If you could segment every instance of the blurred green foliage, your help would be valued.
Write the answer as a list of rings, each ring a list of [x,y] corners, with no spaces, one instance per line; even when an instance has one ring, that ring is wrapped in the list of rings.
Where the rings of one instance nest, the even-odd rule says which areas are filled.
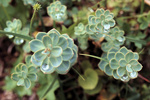
[[[120,66],[120,61],[116,61],[119,57],[116,58],[117,54],[121,57],[123,52],[109,52],[112,47],[119,49],[121,45],[125,45],[126,47],[131,49],[136,52],[140,53],[140,61],[144,66],[144,70],[149,70],[148,64],[150,62],[147,62],[142,59],[144,54],[146,60],[148,57],[148,50],[150,53],[150,42],[149,34],[150,14],[149,10],[150,8],[145,1],[144,8],[144,12],[142,13],[140,12],[141,8],[141,0],[99,0],[101,1],[93,0],[60,0],[63,7],[59,5],[55,8],[50,8],[51,11],[56,11],[60,8],[63,8],[60,12],[49,14],[54,20],[57,17],[56,29],[62,34],[66,33],[75,40],[75,45],[78,41],[79,47],[83,50],[78,53],[87,53],[98,56],[102,54],[102,50],[107,53],[103,54],[104,58],[106,58],[110,60],[107,65],[101,60],[102,65],[98,67],[108,67],[106,68],[101,68],[104,72],[99,70],[97,67],[98,61],[92,58],[84,57],[79,56],[78,63],[74,65],[82,75],[86,79],[85,81],[79,76],[72,74],[72,71],[66,75],[61,77],[61,81],[59,83],[59,79],[56,79],[55,75],[46,75],[41,72],[38,66],[37,68],[39,78],[36,83],[32,82],[31,88],[27,89],[24,87],[17,87],[16,82],[11,80],[10,76],[6,76],[4,80],[5,85],[1,88],[5,91],[12,91],[16,93],[21,98],[26,95],[31,96],[35,90],[40,99],[55,100],[59,98],[63,99],[63,92],[67,98],[76,99],[83,99],[87,100],[92,97],[96,98],[100,98],[100,100],[116,99],[133,100],[150,100],[150,86],[141,79],[138,78],[130,81],[127,78],[128,83],[124,83],[119,80],[115,80],[111,77],[106,76],[105,73],[116,78],[121,75],[120,80],[123,74],[130,77],[131,72],[132,68],[127,63],[123,70],[121,70],[115,73],[116,70],[119,70]],[[46,11],[47,6],[54,1],[52,0],[0,0],[0,30],[3,30],[6,26],[6,22],[15,18],[20,19],[22,23],[22,27],[29,27],[30,20],[32,12],[32,7],[36,2],[40,3],[42,7],[39,12],[41,13],[42,17],[41,19],[37,14],[33,23],[33,31],[42,31],[44,26],[47,32],[53,27],[50,25],[45,27],[44,17],[49,17]],[[21,52],[14,65],[16,65],[21,61],[23,61],[25,55],[30,52],[29,41],[26,40],[24,44],[17,47],[24,50],[26,52]],[[133,58],[132,56],[134,52],[127,50],[131,54],[127,57],[127,54],[123,54],[124,62],[128,58]],[[113,69],[112,66],[119,66],[119,67]],[[52,21],[46,20],[48,23],[52,23]],[[138,61],[134,59],[134,64]],[[41,24],[43,20],[43,24],[39,25],[39,21]],[[91,38],[97,41],[96,42],[90,39]],[[114,27],[115,23],[118,27]],[[33,34],[35,38],[37,34]],[[7,67],[3,72],[7,71]],[[14,68],[10,69],[14,72]],[[24,34],[29,33],[24,31]],[[86,31],[84,30],[86,25]],[[101,33],[98,35],[95,33]],[[4,37],[1,34],[0,37]],[[100,36],[102,40],[100,42]],[[98,48],[101,47],[101,50]],[[113,58],[112,60],[109,58]],[[137,78],[137,72],[136,75]],[[83,97],[80,96],[83,95]]]

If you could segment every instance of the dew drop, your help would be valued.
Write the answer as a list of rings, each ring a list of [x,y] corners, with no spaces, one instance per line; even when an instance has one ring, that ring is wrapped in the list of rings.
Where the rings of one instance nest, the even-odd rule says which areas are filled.
[[[20,44],[24,42],[24,40],[23,39],[19,39],[19,38],[15,40],[16,45],[17,44]]]
[[[42,67],[43,70],[48,70],[49,69],[49,65],[47,64],[43,64]]]
[[[13,38],[15,36],[11,35],[8,35],[9,38]]]
[[[129,76],[125,74],[125,76],[124,74],[121,78],[122,81],[127,82],[128,82],[130,78],[129,77]]]
[[[109,24],[105,24],[104,27],[104,29],[108,30],[109,28],[110,30],[110,25]]]
[[[22,39],[20,39],[20,43],[23,43],[25,41]]]
[[[138,73],[134,71],[135,72],[133,72],[129,74],[131,78],[136,78],[138,75]]]
[[[117,39],[119,42],[123,42],[123,38],[121,37],[117,37]]]

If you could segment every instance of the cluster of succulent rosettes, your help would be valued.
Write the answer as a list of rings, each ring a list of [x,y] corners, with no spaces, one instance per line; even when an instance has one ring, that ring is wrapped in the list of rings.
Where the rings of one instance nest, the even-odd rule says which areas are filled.
[[[42,72],[48,74],[53,73],[55,71],[60,74],[66,74],[69,70],[74,63],[75,65],[75,63],[77,59],[77,55],[78,49],[76,45],[75,45],[73,40],[66,34],[61,35],[56,29],[53,29],[48,32],[49,33],[39,32],[36,37],[36,38],[31,41],[30,42],[30,47],[32,52],[33,50],[34,54],[32,56],[31,60],[35,65],[40,66]]]
[[[52,19],[58,22],[60,22],[64,21],[67,17],[66,8],[68,8],[64,5],[62,5],[60,1],[57,1],[52,3],[51,2],[50,6],[47,7],[47,12],[49,16],[51,16]]]
[[[31,56],[27,56],[26,59],[26,64],[21,63],[19,64],[15,67],[15,71],[11,76],[11,78],[15,81],[17,81],[17,85],[20,86],[26,86],[24,87],[29,88],[31,85],[31,81],[36,81],[37,79],[37,73],[36,75],[37,70],[36,69],[31,62]]]
[[[22,21],[21,23],[20,19],[15,19],[12,21],[8,21],[7,20],[6,25],[8,27],[4,28],[4,31],[9,32],[21,34],[28,35],[29,30],[27,29],[29,28],[23,28],[21,31],[22,25]],[[18,45],[22,44],[24,41],[24,39],[17,37],[12,36],[14,35],[7,35],[9,39],[10,38],[14,38],[13,42]]]
[[[85,35],[86,34],[85,27],[83,23],[80,23],[74,28],[75,32],[74,34],[77,36]]]
[[[116,27],[110,30],[110,31],[105,38],[107,42],[103,42],[101,47],[104,52],[108,52],[112,47],[116,48],[120,48],[120,46],[124,44],[125,39],[124,35],[124,31],[119,29],[119,27]]]
[[[91,37],[92,38],[97,41],[98,40],[100,39],[98,38],[105,37],[109,31],[109,29],[115,25],[115,20],[113,19],[114,17],[112,13],[111,14],[109,10],[99,9],[97,9],[95,13],[95,17],[94,15],[90,15],[88,19],[88,25],[86,27],[86,31]]]
[[[100,61],[99,65],[98,63],[99,68],[107,74],[107,75],[112,76],[116,79],[119,79],[124,82],[128,82],[131,79],[133,79],[137,77],[138,75],[138,70],[139,72],[142,68],[142,66],[138,61],[139,57],[138,53],[134,52],[131,52],[133,51],[127,49],[126,47],[123,47],[119,49],[113,48],[108,51],[108,52],[103,54],[102,57],[105,60]]]
[[[86,50],[88,46],[88,35],[85,30],[85,27],[83,23],[79,23],[78,26],[77,26],[74,28],[75,32],[74,34],[76,35],[78,40],[79,46],[82,50]]]

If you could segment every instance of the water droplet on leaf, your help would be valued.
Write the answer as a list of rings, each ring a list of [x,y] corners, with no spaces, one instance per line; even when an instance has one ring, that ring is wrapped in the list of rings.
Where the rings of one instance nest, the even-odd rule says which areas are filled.
[[[136,78],[138,76],[137,72],[133,71],[135,72],[133,72],[129,74],[131,78]]]
[[[124,74],[121,78],[122,81],[127,82],[128,82],[130,78],[129,77],[129,76],[125,74],[125,76]]]
[[[15,43],[19,45],[20,44],[24,42],[24,40],[22,39],[17,38],[15,41]]]
[[[49,65],[47,64],[43,64],[42,67],[43,70],[48,70],[49,69]]]
[[[119,42],[123,42],[123,38],[121,37],[117,37],[117,39]]]

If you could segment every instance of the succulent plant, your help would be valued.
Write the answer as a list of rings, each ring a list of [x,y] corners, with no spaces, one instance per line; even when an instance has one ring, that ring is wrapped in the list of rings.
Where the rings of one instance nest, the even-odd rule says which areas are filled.
[[[90,15],[88,19],[88,25],[86,27],[86,31],[90,36],[92,38],[97,41],[98,40],[100,39],[98,38],[105,37],[109,31],[109,29],[115,25],[115,22],[113,18],[114,17],[112,13],[111,14],[109,10],[104,11],[106,10],[103,9],[97,9],[95,13],[95,17],[94,15]]]
[[[31,60],[31,56],[27,56],[26,59],[26,64],[21,63],[19,64],[15,67],[15,71],[11,76],[11,78],[15,81],[17,81],[17,85],[20,86],[26,86],[24,87],[29,88],[31,85],[31,81],[36,81],[37,79],[37,73],[36,75],[37,70],[36,69],[33,65],[30,60]]]
[[[85,27],[83,23],[79,23],[78,26],[77,26],[74,28],[75,32],[74,34],[76,35],[78,40],[79,46],[82,50],[86,50],[88,46],[88,35],[85,30]]]
[[[64,21],[67,17],[66,10],[67,7],[64,5],[62,5],[60,1],[56,1],[52,3],[51,2],[50,6],[47,7],[47,12],[49,16],[51,16],[52,19],[58,22]]]
[[[74,31],[75,29],[75,35],[80,36],[81,35],[85,35],[86,34],[85,27],[83,23],[79,23],[75,28]]]
[[[28,5],[29,4],[33,6],[34,5],[38,2],[42,3],[46,1],[47,0],[23,0],[24,5]]]
[[[105,52],[109,51],[112,47],[119,48],[120,48],[120,46],[124,44],[125,39],[124,35],[124,31],[120,30],[118,27],[114,27],[116,28],[111,29],[107,36],[104,38],[108,41],[107,42],[103,42],[101,47],[104,52]]]
[[[119,49],[113,48],[108,51],[108,52],[103,54],[102,57],[102,58],[106,60],[99,61],[101,62],[98,64],[99,68],[107,74],[107,75],[112,76],[116,79],[120,79],[122,81],[127,82],[131,79],[133,79],[137,77],[138,75],[138,70],[139,72],[142,68],[142,66],[138,61],[139,57],[138,53],[134,52],[131,52],[133,51],[127,49],[126,47],[123,47]]]
[[[51,73],[55,71],[60,74],[66,74],[74,63],[75,63],[77,59],[77,55],[78,49],[76,45],[75,45],[73,40],[66,34],[61,35],[56,29],[53,29],[48,32],[49,33],[39,32],[37,35],[35,40],[34,38],[31,42],[30,40],[30,47],[32,52],[33,50],[34,54],[32,56],[31,60],[35,65],[40,66],[41,66],[41,71],[44,73]]]
[[[13,32],[14,33],[28,35],[29,29],[27,28],[23,28],[21,31],[22,26],[22,22],[18,19],[14,19],[11,23],[11,21],[7,21],[6,23],[7,27],[3,29],[5,30],[3,31],[9,32]],[[13,38],[13,36],[14,38],[13,42],[18,45],[22,44],[24,41],[24,39],[17,37],[15,37],[13,35],[8,35],[7,34],[8,38]]]

